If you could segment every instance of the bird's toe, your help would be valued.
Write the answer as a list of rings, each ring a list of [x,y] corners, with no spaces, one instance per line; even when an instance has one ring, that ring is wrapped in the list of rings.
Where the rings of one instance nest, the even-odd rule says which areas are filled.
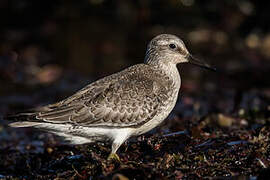
[[[122,162],[121,161],[119,157],[116,153],[110,153],[110,154],[107,159],[107,160],[112,161]]]

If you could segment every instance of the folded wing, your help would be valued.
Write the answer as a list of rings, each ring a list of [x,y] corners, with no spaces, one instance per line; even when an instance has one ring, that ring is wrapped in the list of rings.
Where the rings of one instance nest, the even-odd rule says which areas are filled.
[[[39,121],[54,123],[70,123],[76,125],[88,126],[92,127],[96,126],[119,127],[131,127],[138,126],[150,120],[163,109],[162,105],[167,101],[169,95],[165,89],[171,87],[165,87],[164,82],[153,81],[153,72],[143,71],[145,73],[142,73],[143,68],[148,68],[143,66],[139,68],[137,67],[135,71],[130,68],[126,70],[100,80],[89,85],[69,98],[58,103],[41,108],[39,108],[39,112],[35,113],[35,118]]]

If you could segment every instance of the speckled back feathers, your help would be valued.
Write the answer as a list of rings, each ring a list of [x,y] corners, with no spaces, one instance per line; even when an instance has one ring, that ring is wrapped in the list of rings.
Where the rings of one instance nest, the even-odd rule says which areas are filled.
[[[70,123],[76,125],[89,126],[93,127],[97,126],[122,127],[133,127],[138,126],[150,120],[158,113],[169,103],[172,91],[173,81],[166,73],[161,70],[145,64],[138,64],[122,71],[94,82],[72,96],[58,103],[47,106],[37,112],[36,119],[43,121],[54,123]]]

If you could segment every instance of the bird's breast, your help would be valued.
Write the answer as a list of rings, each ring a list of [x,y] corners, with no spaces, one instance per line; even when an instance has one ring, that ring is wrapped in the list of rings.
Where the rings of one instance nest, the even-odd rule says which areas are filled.
[[[173,109],[175,105],[177,100],[181,82],[180,76],[177,70],[176,68],[176,71],[171,74],[169,74],[169,78],[167,82],[167,88],[165,88],[165,91],[167,91],[156,95],[161,97],[160,108],[159,112],[155,115],[152,119],[141,126],[134,129],[134,131],[133,135],[139,135],[149,131],[157,126],[164,120],[165,120]]]

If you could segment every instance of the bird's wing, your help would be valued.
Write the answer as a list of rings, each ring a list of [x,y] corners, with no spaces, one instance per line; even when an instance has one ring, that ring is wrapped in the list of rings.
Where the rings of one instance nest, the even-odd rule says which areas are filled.
[[[134,66],[118,73],[100,80],[89,85],[71,97],[58,103],[48,106],[36,114],[36,119],[52,123],[70,123],[75,125],[90,126],[124,127],[132,127],[140,125],[152,119],[156,114],[160,112],[170,96],[168,93],[167,88],[171,88],[172,82],[168,81],[154,80],[159,78],[164,79],[163,75],[158,72],[156,72],[146,65],[141,64],[141,65]]]

